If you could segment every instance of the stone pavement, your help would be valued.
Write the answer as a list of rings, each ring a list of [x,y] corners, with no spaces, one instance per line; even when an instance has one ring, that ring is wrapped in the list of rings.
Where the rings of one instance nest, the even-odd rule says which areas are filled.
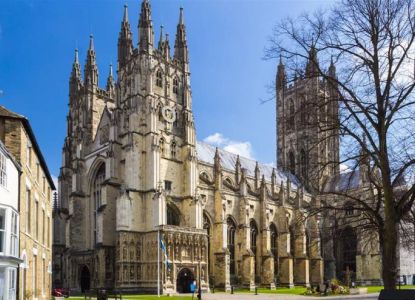
[[[265,300],[303,300],[307,299],[334,300],[357,299],[364,300],[373,300],[378,299],[378,293],[372,294],[361,295],[345,296],[334,296],[320,297],[304,296],[294,295],[272,294],[262,294],[256,295],[239,293],[241,294],[236,294],[230,295],[232,294],[218,293],[213,294],[204,294],[202,298],[204,300]]]

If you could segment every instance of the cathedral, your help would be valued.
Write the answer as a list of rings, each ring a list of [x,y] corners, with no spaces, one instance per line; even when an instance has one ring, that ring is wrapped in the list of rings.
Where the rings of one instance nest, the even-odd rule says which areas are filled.
[[[156,292],[158,285],[163,293],[188,292],[190,282],[197,280],[205,291],[214,286],[228,291],[233,284],[250,288],[317,284],[335,275],[336,257],[331,243],[322,244],[324,219],[319,215],[309,216],[306,211],[318,201],[306,187],[322,184],[318,178],[340,176],[338,168],[318,168],[314,162],[339,161],[339,140],[334,133],[320,149],[308,149],[307,141],[316,138],[316,131],[296,121],[311,115],[305,113],[298,118],[290,114],[308,98],[317,95],[335,96],[335,90],[320,84],[319,79],[300,78],[288,86],[283,63],[279,63],[276,79],[278,154],[278,169],[222,150],[197,140],[193,115],[188,50],[183,12],[181,7],[172,55],[168,36],[161,33],[156,45],[149,0],[142,0],[138,27],[138,42],[135,48],[126,6],[118,40],[117,81],[110,66],[106,87],[98,87],[98,69],[92,35],[86,57],[83,75],[76,50],[69,83],[69,111],[67,117],[67,132],[62,151],[62,165],[59,177],[59,201],[54,210],[54,250],[53,285],[81,292],[95,288],[117,289],[126,292]],[[317,56],[312,48],[305,73],[312,73]],[[339,108],[332,104],[320,117],[335,117]],[[350,267],[356,271],[356,257]],[[328,72],[336,72],[333,63]]]

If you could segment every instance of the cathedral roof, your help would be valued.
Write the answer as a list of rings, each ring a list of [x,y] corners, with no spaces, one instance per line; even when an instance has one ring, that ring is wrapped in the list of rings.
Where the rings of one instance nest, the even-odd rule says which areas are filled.
[[[360,173],[360,169],[356,169],[347,172],[341,173],[331,178],[327,183],[324,188],[325,193],[326,192],[343,192],[357,189],[360,187],[361,183],[360,178],[361,178]]]
[[[276,181],[277,184],[287,181],[287,178],[291,182],[294,188],[300,185],[299,181],[296,177],[289,173],[282,172],[281,170],[277,169],[270,165],[258,163],[259,168],[261,176],[264,175],[267,181],[271,181],[273,169],[275,169]],[[213,165],[216,148],[213,146],[201,141],[197,141],[196,149],[197,151],[197,157],[199,161],[207,163]],[[221,161],[221,166],[225,169],[234,172],[238,155],[219,148],[218,149]],[[251,177],[255,177],[256,161],[248,158],[243,157],[239,157],[242,168],[246,169],[246,175]]]

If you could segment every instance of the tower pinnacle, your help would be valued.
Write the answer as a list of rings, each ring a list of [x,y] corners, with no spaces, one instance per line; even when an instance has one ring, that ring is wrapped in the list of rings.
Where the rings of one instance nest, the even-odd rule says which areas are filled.
[[[139,33],[139,48],[140,52],[151,52],[152,48],[154,44],[154,35],[152,22],[151,17],[151,7],[148,0],[143,0],[141,7],[138,29]]]
[[[124,7],[124,14],[123,19],[121,23],[121,29],[119,34],[118,43],[118,58],[119,68],[122,68],[131,57],[132,53],[132,34],[130,29],[130,25],[128,19],[128,7],[126,4]]]
[[[186,36],[183,13],[183,8],[180,8],[179,22],[177,26],[174,54],[174,58],[180,61],[185,64],[189,63],[188,62],[188,52]]]
[[[85,63],[84,72],[85,84],[88,85],[98,85],[98,69],[96,63],[96,55],[94,49],[94,43],[93,36],[92,34],[90,35],[89,48],[87,54],[86,65]]]

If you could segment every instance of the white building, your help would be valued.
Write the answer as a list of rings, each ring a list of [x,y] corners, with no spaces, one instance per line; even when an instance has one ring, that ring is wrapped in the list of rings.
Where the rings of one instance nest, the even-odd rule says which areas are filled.
[[[20,261],[19,256],[19,209],[18,205],[19,201],[19,186],[20,166],[6,149],[3,143],[0,140],[0,300],[16,300],[17,274]]]

